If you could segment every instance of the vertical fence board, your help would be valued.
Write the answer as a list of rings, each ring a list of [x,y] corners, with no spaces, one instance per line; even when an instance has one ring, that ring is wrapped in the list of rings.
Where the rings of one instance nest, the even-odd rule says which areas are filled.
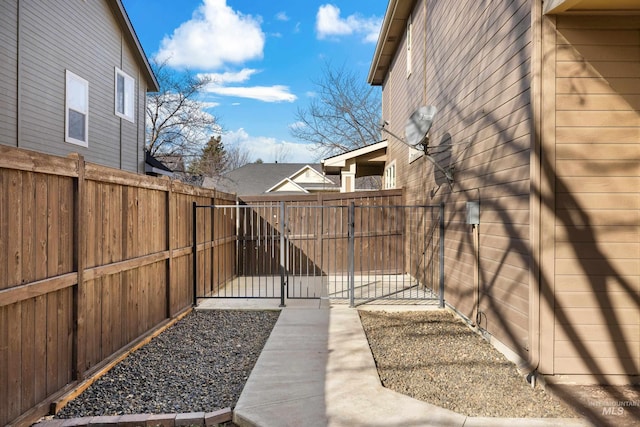
[[[8,334],[8,358],[7,371],[8,403],[8,415],[10,420],[21,414],[22,405],[21,404],[22,392],[21,394],[22,381],[21,377],[22,371],[22,364],[21,360],[22,352],[22,325],[21,316],[22,303],[16,303],[8,306],[7,320]]]
[[[47,342],[46,328],[47,322],[47,296],[39,296],[34,299],[35,306],[34,323],[34,366],[33,370],[35,394],[34,397],[35,401],[34,405],[44,400],[47,396],[47,368],[46,364],[47,354],[46,348]]]
[[[59,184],[60,178],[57,176],[49,176],[49,184],[48,188],[49,198],[48,219],[47,217],[48,228],[47,241],[48,241],[47,254],[47,277],[55,277],[58,273],[58,263],[60,251],[59,212]]]
[[[30,298],[20,303],[22,305],[21,314],[21,336],[22,340],[21,349],[21,394],[22,392],[20,413],[35,405],[35,380],[34,376],[35,356],[35,304],[34,299]]]
[[[8,183],[7,194],[9,201],[8,218],[7,241],[8,252],[7,263],[7,276],[9,286],[15,286],[21,284],[22,280],[22,193],[21,189],[22,183],[22,173],[18,171],[10,171],[8,174]]]
[[[112,343],[112,336],[111,332],[112,328],[112,304],[114,304],[112,297],[113,288],[112,283],[113,276],[109,275],[110,276],[104,276],[101,280],[103,288],[102,297],[101,333],[101,359],[105,359],[111,353]]]
[[[7,269],[8,253],[8,208],[10,204],[7,196],[8,194],[8,181],[6,176],[9,172],[0,168],[0,192],[2,199],[0,205],[0,291],[8,286],[8,273]],[[0,423],[3,418],[2,417],[4,403],[0,402]],[[0,383],[2,379],[7,377],[0,377]]]
[[[73,261],[74,253],[74,236],[73,232],[74,224],[74,198],[73,181],[69,178],[60,179],[60,188],[59,205],[60,213],[59,217],[60,225],[59,224],[60,241],[59,245],[60,253],[58,260],[58,264],[57,275],[72,272],[74,269]]]
[[[0,422],[5,422],[2,420],[10,420],[8,412],[9,400],[9,392],[8,383],[9,377],[8,372],[9,352],[8,327],[9,329],[8,314],[8,307],[6,306],[0,308]]]
[[[35,189],[35,194],[36,202],[35,206],[34,225],[35,230],[34,234],[35,244],[35,279],[39,280],[47,277],[47,222],[48,200],[48,188],[47,177],[41,173],[36,176]]]
[[[35,270],[35,203],[36,199],[35,194],[35,178],[33,173],[23,172],[22,189],[22,258],[22,270],[21,274],[23,283],[33,282],[36,279]]]
[[[47,294],[47,319],[46,323],[47,333],[47,389],[47,394],[52,394],[58,390],[58,361],[57,363],[58,353],[57,349],[58,341],[58,329],[57,325],[58,321],[57,300],[59,295],[55,292]]]

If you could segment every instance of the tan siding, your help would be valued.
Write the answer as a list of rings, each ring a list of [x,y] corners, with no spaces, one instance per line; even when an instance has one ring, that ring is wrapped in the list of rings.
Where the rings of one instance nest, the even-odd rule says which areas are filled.
[[[383,114],[390,123],[390,131],[404,136],[404,124],[412,112],[421,105],[432,104],[439,108],[431,133],[431,144],[436,146],[449,138],[454,145],[450,151],[437,157],[440,164],[454,166],[455,183],[451,189],[442,178],[424,157],[408,165],[408,150],[390,136],[389,161],[397,160],[398,185],[407,188],[407,203],[446,203],[446,300],[467,316],[473,316],[474,273],[473,238],[471,227],[465,224],[466,200],[481,200],[480,255],[483,301],[481,309],[487,317],[483,326],[516,351],[521,351],[526,344],[528,315],[529,157],[531,134],[529,78],[530,60],[530,5],[528,1],[500,2],[452,1],[426,2],[426,22],[424,17],[425,3],[419,0],[413,10],[413,74],[407,79],[404,39],[400,44],[383,88]]]
[[[614,374],[637,375],[640,371],[640,191],[640,19],[636,17],[605,17],[582,19],[578,17],[558,17],[556,100],[556,160],[554,165],[556,178],[555,269],[555,314],[553,375],[585,374],[590,375]]]

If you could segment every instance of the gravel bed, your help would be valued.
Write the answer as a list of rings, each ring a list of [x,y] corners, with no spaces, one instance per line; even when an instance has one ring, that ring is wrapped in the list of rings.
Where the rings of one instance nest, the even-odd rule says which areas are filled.
[[[222,311],[194,311],[122,361],[85,391],[56,414],[56,418],[67,418],[145,413],[156,414],[166,413],[209,412],[227,407],[235,407],[240,394],[279,315],[276,311]]]
[[[487,342],[449,312],[443,311],[422,311],[397,313],[360,311],[360,317],[375,359],[381,381],[385,387],[412,397],[468,416],[501,417],[578,417],[574,411],[554,396],[537,387],[533,389],[518,372],[514,364],[510,362]]]

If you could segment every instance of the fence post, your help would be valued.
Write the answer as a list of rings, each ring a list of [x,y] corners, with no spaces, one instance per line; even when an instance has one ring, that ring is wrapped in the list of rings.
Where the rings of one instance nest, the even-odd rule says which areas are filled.
[[[351,201],[349,206],[348,215],[348,264],[349,278],[350,300],[350,306],[351,308],[355,307],[355,275],[354,271],[355,267],[354,257],[355,245],[355,205],[354,201]]]
[[[444,202],[441,202],[440,207],[440,234],[439,257],[440,270],[439,279],[439,307],[444,308],[444,267],[444,261],[445,239],[445,222],[444,220],[445,206]]]
[[[86,303],[86,289],[84,285],[84,270],[86,266],[86,232],[87,224],[85,194],[85,163],[84,158],[81,154],[74,153],[71,157],[76,160],[78,174],[74,190],[74,234],[74,267],[77,271],[77,284],[73,290],[73,328],[72,351],[72,367],[73,371],[72,378],[76,380],[83,380],[86,364],[86,341],[85,337],[86,333],[85,321]]]
[[[165,296],[166,300],[166,317],[171,318],[173,313],[172,306],[172,276],[174,260],[173,247],[173,237],[175,232],[174,229],[173,218],[175,214],[175,208],[172,182],[167,179],[165,180],[167,185],[166,196],[165,216],[166,218],[166,243],[169,256],[166,265],[166,283],[165,288],[166,292]]]
[[[285,231],[286,227],[285,222],[286,222],[285,215],[286,215],[285,202],[281,200],[280,207],[280,265],[281,287],[280,307],[285,307],[285,253]]]
[[[192,204],[193,207],[192,212],[192,251],[193,257],[192,261],[193,275],[193,306],[197,306],[197,202],[194,201]]]

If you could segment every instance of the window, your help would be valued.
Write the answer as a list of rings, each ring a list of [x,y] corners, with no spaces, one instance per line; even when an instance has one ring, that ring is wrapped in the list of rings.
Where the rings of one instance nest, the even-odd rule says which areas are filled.
[[[412,19],[411,15],[407,18],[406,35],[406,55],[407,77],[411,76],[412,70]]]
[[[396,188],[396,164],[394,160],[390,165],[385,168],[384,175],[384,188],[387,189],[392,189]]]
[[[65,119],[65,141],[71,143],[87,147],[88,145],[88,104],[89,106],[88,93],[89,88],[87,81],[67,70],[66,75]]]
[[[121,70],[116,67],[115,70],[115,114],[120,117],[132,122],[135,121],[134,107],[135,91],[135,80]]]

